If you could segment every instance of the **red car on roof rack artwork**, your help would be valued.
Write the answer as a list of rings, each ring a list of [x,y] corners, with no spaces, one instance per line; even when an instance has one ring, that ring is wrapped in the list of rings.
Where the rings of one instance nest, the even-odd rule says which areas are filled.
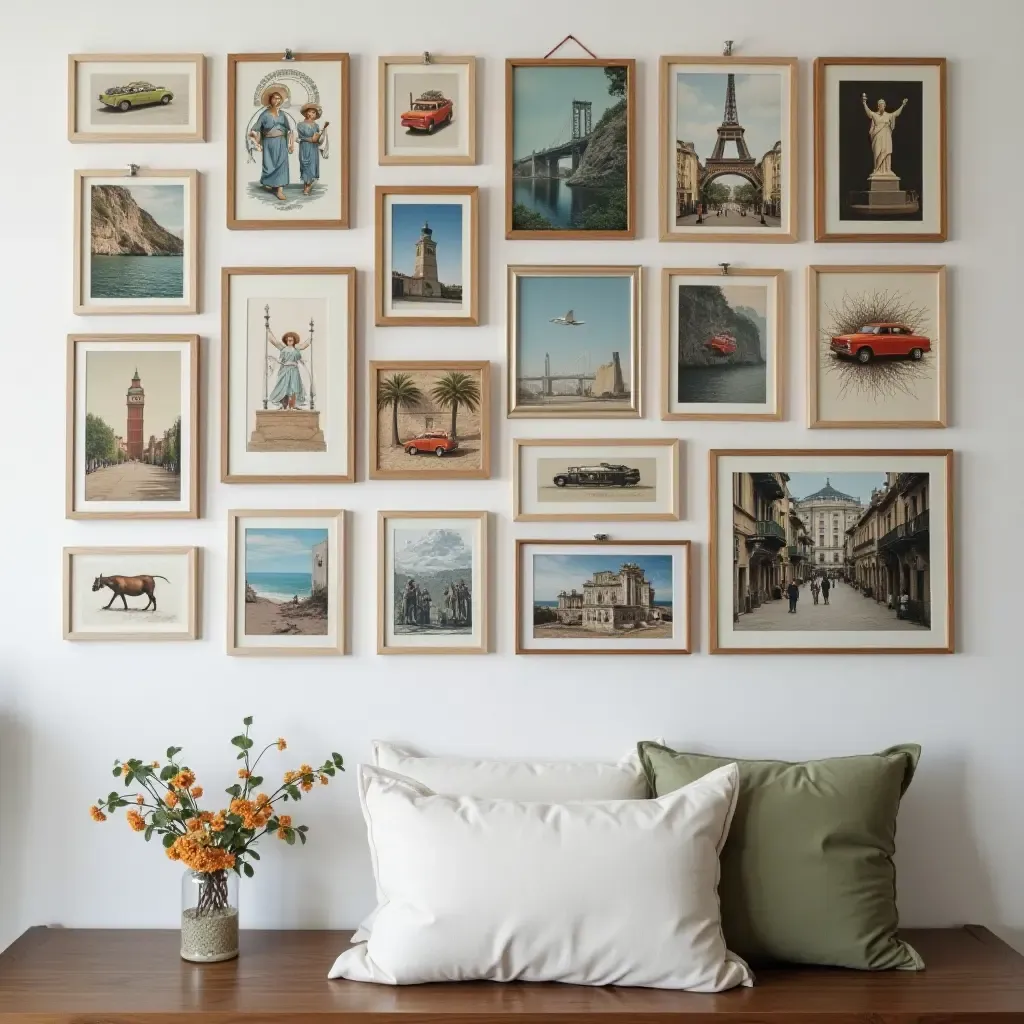
[[[433,453],[438,457],[442,457],[458,448],[458,441],[445,432],[441,431],[427,431],[403,443],[407,455],[416,455],[420,453]]]
[[[712,355],[721,356],[727,356],[737,352],[737,344],[734,336],[730,333],[722,331],[714,335],[705,342],[704,346]]]
[[[450,124],[453,116],[453,100],[446,98],[439,90],[430,90],[414,100],[410,92],[409,109],[402,113],[400,120],[401,126],[412,131],[421,131],[431,135],[437,128]]]
[[[876,357],[907,357],[916,361],[922,359],[924,353],[931,351],[931,342],[928,337],[915,333],[905,324],[893,322],[884,322],[863,325],[857,331],[831,337],[830,350],[839,358],[852,358],[863,364],[869,362]]]

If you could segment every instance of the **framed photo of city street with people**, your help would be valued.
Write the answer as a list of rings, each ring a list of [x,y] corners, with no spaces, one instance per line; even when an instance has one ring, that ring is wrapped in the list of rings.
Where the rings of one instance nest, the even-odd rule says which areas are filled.
[[[505,99],[505,238],[516,239],[627,239],[636,237],[636,132],[635,59],[552,58],[521,58],[506,60]]]
[[[347,653],[345,514],[343,510],[233,510],[228,512],[228,582],[227,653],[231,655],[271,656],[334,655]]]
[[[508,357],[507,414],[510,418],[638,418],[642,415],[640,389],[642,378],[640,332],[641,267],[637,266],[543,266],[508,266],[507,271],[507,353]]]
[[[391,185],[375,189],[375,325],[380,326],[414,326],[457,327],[478,325],[478,192],[477,186],[413,186]]]
[[[349,227],[350,194],[349,127],[349,54],[276,52],[227,55],[227,228],[232,229],[341,229]]]
[[[947,450],[711,450],[710,457],[710,645],[712,654],[830,653],[952,653],[954,649],[953,514],[952,452]]]
[[[814,61],[814,95],[815,241],[943,242],[947,236],[946,58],[824,57]]]
[[[370,479],[423,480],[486,479],[490,477],[490,364],[486,361],[399,361],[371,361],[369,368],[369,394],[374,396],[375,408],[370,417],[369,474]]]
[[[382,165],[469,165],[476,163],[476,59],[471,56],[440,56],[432,53],[412,56],[383,56],[378,58],[378,162]]]
[[[122,170],[75,170],[75,186],[74,313],[81,315],[152,314],[193,314],[199,312],[198,172],[194,170],[153,170],[133,167]]]
[[[811,266],[808,271],[808,426],[823,428],[940,428],[946,426],[947,359],[946,274],[943,266],[828,266]]]
[[[347,483],[355,480],[355,294],[356,270],[349,267],[224,267],[221,274],[221,481],[227,483]]]
[[[708,268],[662,269],[662,418],[666,420],[777,420],[783,417],[785,276],[782,270],[747,268],[729,269],[728,275]]]
[[[67,342],[66,515],[72,519],[193,518],[199,517],[199,337],[195,335],[96,335],[70,335]]]
[[[527,438],[513,440],[513,519],[521,521],[640,521],[673,520],[680,518],[680,440],[672,438],[587,438],[583,439]]]
[[[651,540],[641,541],[516,539],[516,654],[690,654],[690,542],[686,540]]]
[[[378,513],[378,593],[377,654],[488,654],[488,512],[382,511]]]
[[[669,56],[660,58],[659,236],[662,241],[704,241],[791,242],[797,239],[798,180],[797,139],[797,58]]]

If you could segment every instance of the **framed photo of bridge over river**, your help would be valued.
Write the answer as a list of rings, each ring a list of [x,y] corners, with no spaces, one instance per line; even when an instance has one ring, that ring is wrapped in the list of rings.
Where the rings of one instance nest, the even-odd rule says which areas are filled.
[[[627,239],[636,237],[635,156],[635,61],[631,59],[522,59],[506,60],[506,237],[526,239]]]
[[[793,242],[797,236],[797,58],[666,56],[660,59],[659,235],[662,241]]]

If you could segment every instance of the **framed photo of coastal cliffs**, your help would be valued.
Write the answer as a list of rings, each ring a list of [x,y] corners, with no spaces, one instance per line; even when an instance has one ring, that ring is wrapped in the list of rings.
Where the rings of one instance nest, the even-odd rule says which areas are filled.
[[[137,335],[75,335],[68,337],[67,364],[67,428],[66,515],[70,518],[197,518],[199,514],[198,399],[199,338],[195,335]]]
[[[198,312],[198,173],[194,170],[155,170],[134,168],[130,170],[75,170],[75,215],[74,312],[80,315],[143,314],[193,314]]]
[[[775,269],[730,268],[728,274],[708,268],[668,269],[662,271],[662,418],[666,420],[777,420],[783,417],[784,359],[784,271]]]
[[[506,149],[505,222],[507,239],[628,239],[636,236],[635,60],[545,58],[506,60]]]
[[[345,512],[334,510],[229,510],[227,654],[256,656],[338,655],[347,653],[347,620],[345,582]]]
[[[946,58],[826,57],[814,61],[815,181],[815,241],[922,242],[947,239]]]
[[[221,270],[221,481],[227,483],[347,483],[355,480],[355,268],[340,267],[228,267]]]
[[[336,229],[349,227],[350,192],[349,131],[349,56],[345,53],[288,53],[288,59],[279,53],[228,54],[227,221],[228,229]]]
[[[671,56],[660,59],[659,237],[663,241],[693,241],[794,242],[797,237],[798,180],[797,139],[797,58]]]

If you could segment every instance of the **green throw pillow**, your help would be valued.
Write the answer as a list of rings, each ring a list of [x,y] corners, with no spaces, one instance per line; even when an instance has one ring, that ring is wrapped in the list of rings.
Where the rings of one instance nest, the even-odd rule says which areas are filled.
[[[895,746],[878,754],[793,763],[708,756],[675,751],[654,742],[641,742],[637,747],[653,794],[658,797],[690,783],[733,760],[740,766],[740,791],[731,830],[721,857],[720,895],[724,933],[729,949],[753,964],[792,962],[874,970],[921,970],[925,965],[916,951],[899,938],[894,869],[895,827],[900,798],[912,779],[921,752],[918,745]]]

